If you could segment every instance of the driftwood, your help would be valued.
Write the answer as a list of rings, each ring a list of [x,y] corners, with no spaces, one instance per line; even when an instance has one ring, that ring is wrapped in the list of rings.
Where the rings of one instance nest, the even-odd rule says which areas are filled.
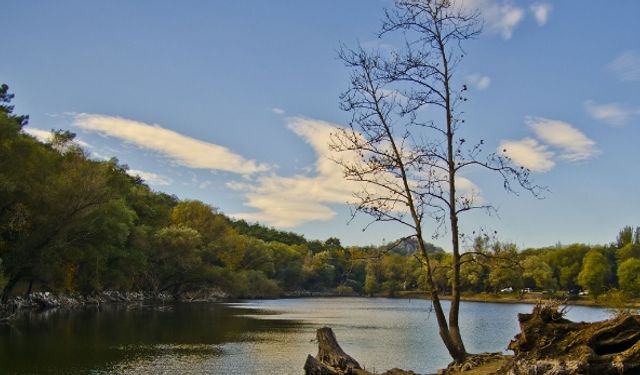
[[[509,349],[515,352],[514,358],[499,372],[512,375],[529,374],[552,374],[556,375],[583,374],[640,374],[640,315],[621,314],[610,320],[595,323],[573,322],[563,318],[555,305],[539,304],[534,307],[532,314],[518,314],[521,331],[509,345]]]
[[[319,348],[318,353],[315,357],[308,355],[304,368],[306,375],[376,375],[363,369],[357,361],[349,355],[345,353],[338,343],[336,337],[331,328],[324,327],[317,330],[316,334]],[[381,375],[416,375],[414,372],[397,369],[392,369]]]

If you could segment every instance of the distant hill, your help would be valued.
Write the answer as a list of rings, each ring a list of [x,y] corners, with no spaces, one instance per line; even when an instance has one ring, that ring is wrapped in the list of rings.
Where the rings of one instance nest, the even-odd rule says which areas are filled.
[[[415,253],[418,248],[418,242],[416,238],[412,237],[404,240],[397,244],[396,245],[397,241],[394,241],[387,245],[382,246],[383,249],[388,249],[392,253],[403,255],[411,255]],[[442,248],[430,243],[425,243],[426,249],[429,254],[443,253],[445,252]]]

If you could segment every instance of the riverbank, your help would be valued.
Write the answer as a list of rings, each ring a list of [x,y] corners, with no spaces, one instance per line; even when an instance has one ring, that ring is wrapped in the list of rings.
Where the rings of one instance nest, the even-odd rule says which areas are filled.
[[[544,300],[554,299],[562,301],[566,300],[566,305],[574,305],[607,308],[627,308],[636,309],[640,308],[640,300],[628,300],[621,304],[618,302],[618,306],[613,306],[605,300],[594,300],[588,297],[578,296],[557,296],[534,292],[523,294],[495,294],[489,293],[467,294],[461,295],[461,301],[472,302],[494,303],[515,304],[529,304],[534,305]],[[430,299],[430,294],[425,292],[415,291],[396,292],[393,296],[381,296],[379,297],[400,298]],[[441,300],[451,300],[451,295],[440,295]]]
[[[139,291],[135,292],[107,291],[89,295],[73,294],[56,294],[49,292],[34,292],[24,296],[17,296],[10,298],[7,302],[0,304],[0,322],[11,320],[22,312],[39,311],[58,308],[65,309],[72,309],[90,306],[98,306],[112,304],[162,304],[172,302],[216,302],[229,299],[229,295],[219,289],[213,288],[196,292],[186,293],[177,298],[167,293],[156,293]]]
[[[0,322],[8,320],[23,311],[37,311],[55,308],[70,309],[88,306],[97,306],[109,304],[162,304],[172,302],[216,302],[233,300],[232,297],[220,289],[210,288],[195,292],[184,293],[178,297],[166,293],[106,291],[86,296],[77,293],[71,294],[56,294],[49,292],[35,292],[25,296],[17,296],[0,305]],[[512,304],[529,304],[534,305],[540,302],[551,298],[560,299],[566,298],[566,305],[575,305],[608,308],[619,308],[636,309],[640,308],[640,300],[625,301],[624,306],[612,306],[599,300],[594,300],[587,297],[573,296],[569,298],[560,296],[551,296],[541,293],[532,292],[524,294],[494,294],[488,293],[464,294],[460,297],[462,301],[470,302]],[[405,291],[397,292],[392,295],[380,294],[369,296],[364,296],[354,293],[348,294],[331,291],[295,291],[282,294],[279,298],[331,298],[352,297],[365,298],[376,297],[383,298],[416,299],[430,300],[429,293],[418,291]],[[444,300],[450,300],[452,296],[444,295],[439,297]],[[257,297],[263,299],[268,297]]]

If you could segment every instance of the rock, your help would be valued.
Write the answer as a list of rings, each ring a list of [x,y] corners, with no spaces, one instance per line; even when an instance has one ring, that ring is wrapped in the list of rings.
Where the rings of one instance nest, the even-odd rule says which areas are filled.
[[[49,292],[36,292],[28,295],[28,299],[29,303],[36,306],[41,310],[58,307],[61,303],[59,299],[55,296]]]

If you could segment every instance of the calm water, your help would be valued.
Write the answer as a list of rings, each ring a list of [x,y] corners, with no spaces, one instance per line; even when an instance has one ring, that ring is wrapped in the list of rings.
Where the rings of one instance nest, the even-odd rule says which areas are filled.
[[[342,298],[263,300],[238,303],[181,304],[158,308],[148,307],[135,307],[67,312],[54,311],[28,316],[9,325],[0,325],[0,374],[301,374],[306,355],[316,353],[315,330],[322,326],[331,326],[343,348],[369,370],[383,370],[399,367],[425,373],[446,366],[449,359],[439,339],[430,301],[415,300]],[[518,332],[516,313],[531,311],[532,305],[463,303],[461,310],[461,327],[469,351],[503,351],[511,338]],[[573,320],[595,321],[607,318],[609,314],[603,309],[584,307],[572,307],[568,315]]]

